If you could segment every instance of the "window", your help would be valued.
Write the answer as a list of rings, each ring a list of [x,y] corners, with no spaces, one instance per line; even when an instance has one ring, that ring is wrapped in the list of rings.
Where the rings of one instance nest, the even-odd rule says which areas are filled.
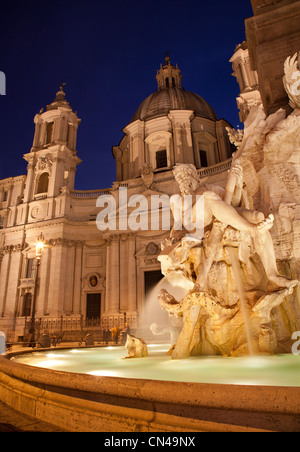
[[[203,150],[199,150],[200,156],[200,161],[201,167],[208,167],[207,152]]]
[[[28,294],[25,294],[23,302],[23,310],[22,315],[26,317],[30,316],[31,315],[31,311],[32,297],[31,293],[26,293]]]
[[[43,173],[39,178],[38,185],[37,194],[43,193],[47,193],[48,192],[49,174],[47,173]]]
[[[67,133],[67,144],[70,148],[71,140],[72,128],[71,124],[68,124]]]
[[[49,122],[48,124],[47,122],[46,137],[46,144],[48,144],[52,143],[53,139],[53,132],[54,126],[54,122]]]
[[[4,228],[4,217],[0,217],[0,230]]]
[[[169,78],[166,78],[166,87],[169,88],[170,83],[169,82]]]
[[[156,151],[156,167],[157,169],[162,168],[164,168],[168,166],[167,159],[167,152],[166,150]]]
[[[6,202],[8,198],[8,191],[4,191],[3,200],[3,202]]]
[[[28,259],[27,263],[26,274],[26,279],[30,279],[29,278],[33,279],[35,276],[35,259]]]

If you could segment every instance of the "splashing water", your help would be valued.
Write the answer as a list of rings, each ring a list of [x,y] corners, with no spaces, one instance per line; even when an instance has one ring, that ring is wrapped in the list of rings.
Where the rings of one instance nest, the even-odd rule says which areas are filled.
[[[160,329],[174,326],[172,320],[167,312],[162,311],[158,298],[159,293],[161,289],[165,289],[179,301],[186,296],[193,287],[193,283],[188,280],[181,274],[177,272],[171,272],[166,276],[147,294],[143,311],[141,316],[140,323],[142,327],[149,329],[151,324],[156,323]]]
[[[242,278],[241,269],[239,264],[238,253],[238,249],[231,247],[225,247],[230,257],[231,262],[234,275],[239,295],[240,301],[241,310],[244,322],[245,331],[248,347],[249,354],[253,356],[255,354],[251,329],[251,322],[249,312],[249,308],[246,300],[244,286]]]

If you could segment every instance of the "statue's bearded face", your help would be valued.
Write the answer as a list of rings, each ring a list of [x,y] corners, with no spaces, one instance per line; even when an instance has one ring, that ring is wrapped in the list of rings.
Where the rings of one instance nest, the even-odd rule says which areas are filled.
[[[185,171],[184,170],[180,171],[176,170],[178,171],[174,171],[174,176],[177,183],[178,183],[181,194],[182,195],[189,195],[193,194],[197,187],[199,183],[193,176],[189,174]]]

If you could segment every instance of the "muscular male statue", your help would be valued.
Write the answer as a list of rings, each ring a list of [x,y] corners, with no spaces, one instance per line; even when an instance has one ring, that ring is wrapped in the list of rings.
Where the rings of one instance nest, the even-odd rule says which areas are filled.
[[[272,227],[274,222],[274,218],[272,214],[265,218],[263,213],[243,208],[238,207],[241,201],[243,189],[243,171],[237,161],[230,171],[225,190],[218,186],[212,185],[201,185],[197,171],[194,165],[190,164],[179,164],[174,167],[173,172],[176,182],[178,183],[182,200],[178,202],[184,202],[183,197],[187,195],[193,195],[193,208],[192,217],[194,224],[197,219],[196,212],[196,195],[202,195],[204,199],[203,226],[206,228],[213,223],[214,219],[221,223],[223,227],[230,226],[242,232],[248,233],[252,236],[255,249],[261,260],[269,280],[279,287],[290,288],[295,286],[298,282],[279,275],[277,267],[276,258],[272,238],[269,231]],[[171,231],[170,238],[174,240],[180,239],[184,236],[186,231],[180,231],[180,235],[174,228]],[[175,225],[179,220],[176,216],[180,210],[171,202],[171,209],[174,217]],[[198,277],[194,290],[201,290],[201,277],[203,282],[203,272]],[[212,262],[210,262],[209,267],[203,270],[206,278]]]

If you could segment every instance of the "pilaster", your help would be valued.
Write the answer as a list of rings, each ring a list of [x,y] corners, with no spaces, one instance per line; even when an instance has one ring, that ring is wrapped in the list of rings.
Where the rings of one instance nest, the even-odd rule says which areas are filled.
[[[175,159],[176,163],[188,163],[195,164],[194,157],[192,136],[191,127],[191,121],[194,116],[194,112],[190,110],[171,110],[168,116],[172,123],[173,127],[174,145],[174,149]]]

